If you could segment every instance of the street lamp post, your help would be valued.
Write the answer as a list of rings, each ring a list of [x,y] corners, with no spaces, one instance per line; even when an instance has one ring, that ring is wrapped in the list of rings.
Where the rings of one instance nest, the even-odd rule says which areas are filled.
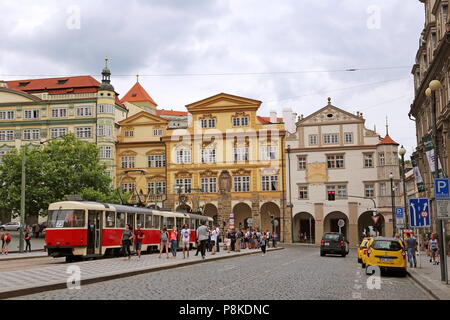
[[[439,80],[433,80],[429,83],[429,87],[426,89],[425,93],[427,97],[431,97],[432,107],[432,132],[434,143],[434,167],[435,177],[439,179],[439,148],[437,132],[436,107],[436,91],[441,89],[442,86]],[[446,249],[446,243],[445,239],[446,234],[445,229],[445,225],[442,219],[438,219],[437,223],[438,227],[438,235],[440,248],[441,274],[441,281],[448,282],[447,268]],[[434,190],[435,194],[434,203],[436,204],[435,207],[437,209],[436,190]]]
[[[389,175],[391,187],[391,203],[392,209],[393,233],[393,237],[395,237],[396,233],[396,225],[395,206],[395,200],[394,185],[393,180],[394,176],[392,172]]]
[[[404,157],[406,153],[406,149],[402,145],[399,151],[399,153],[401,157],[402,175],[403,187],[404,209],[405,228],[408,229],[408,221],[407,206],[406,181],[405,166]]]

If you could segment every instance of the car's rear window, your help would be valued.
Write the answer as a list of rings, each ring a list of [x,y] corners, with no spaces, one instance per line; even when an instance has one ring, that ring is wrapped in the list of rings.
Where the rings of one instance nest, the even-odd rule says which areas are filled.
[[[368,242],[368,240],[364,240],[364,242],[363,240],[360,246],[361,247],[366,247]]]
[[[398,251],[402,249],[402,248],[401,244],[397,241],[393,240],[375,240],[372,245],[372,248],[376,250],[394,251]]]
[[[324,236],[324,240],[330,240],[339,241],[339,234],[325,234]]]

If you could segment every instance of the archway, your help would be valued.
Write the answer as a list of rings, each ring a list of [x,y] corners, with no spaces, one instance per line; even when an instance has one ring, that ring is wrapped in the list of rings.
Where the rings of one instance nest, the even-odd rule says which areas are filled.
[[[249,225],[248,220],[250,218],[252,218],[252,212],[251,208],[248,204],[244,203],[237,203],[233,208],[234,217],[235,221],[235,228],[247,228],[251,226],[253,225]]]
[[[296,242],[311,243],[315,243],[315,219],[310,213],[306,212],[301,212],[296,214],[293,220],[293,241]]]
[[[344,234],[345,238],[348,239],[348,225],[349,223],[347,215],[342,212],[338,211],[337,211],[329,213],[325,218],[324,221],[324,232],[339,232],[340,230],[339,229],[338,222],[341,218],[343,221],[344,219],[345,225],[341,228],[341,233]]]
[[[280,209],[277,204],[276,204],[272,202],[267,202],[262,205],[260,210],[261,224],[261,230],[268,230],[271,232],[276,231],[279,236],[280,234],[280,227],[281,229],[280,220]],[[276,226],[273,230],[271,219],[272,221],[272,215],[277,222]]]
[[[373,211],[366,211],[359,216],[358,221],[358,238],[360,242],[363,237],[364,230],[366,236],[378,236],[376,235],[383,236],[384,234],[385,220],[382,214],[373,215]]]
[[[204,211],[203,209],[204,214],[214,219],[213,223],[216,225],[218,224],[218,210],[216,206],[213,204],[209,203],[204,206]]]

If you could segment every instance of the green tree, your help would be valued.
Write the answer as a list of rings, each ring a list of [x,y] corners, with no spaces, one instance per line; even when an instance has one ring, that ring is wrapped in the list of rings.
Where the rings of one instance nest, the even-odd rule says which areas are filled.
[[[36,216],[40,213],[45,215],[49,204],[53,202],[66,200],[66,195],[84,195],[86,200],[119,203],[120,199],[116,191],[111,188],[111,180],[105,171],[106,167],[99,160],[99,148],[94,144],[76,139],[72,133],[60,139],[51,141],[46,145],[32,146],[25,146],[26,158],[26,198],[25,203],[27,216]],[[20,212],[21,188],[21,177],[22,153],[17,150],[13,151],[3,156],[0,166],[0,208],[12,212],[13,216],[17,216]]]

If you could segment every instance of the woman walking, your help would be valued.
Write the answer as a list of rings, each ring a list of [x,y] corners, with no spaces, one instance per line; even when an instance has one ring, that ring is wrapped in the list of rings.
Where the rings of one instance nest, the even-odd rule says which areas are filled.
[[[122,234],[122,251],[123,255],[128,256],[128,260],[132,259],[131,258],[131,252],[130,247],[134,238],[134,237],[131,226],[130,224],[127,224],[125,229]]]
[[[169,239],[170,237],[171,248],[171,252],[173,256],[173,258],[176,258],[177,248],[178,243],[177,238],[178,240],[178,233],[177,228],[175,225],[173,228],[172,234],[171,232]]]
[[[186,253],[187,251],[187,256],[189,259],[190,245],[190,229],[188,228],[188,224],[184,224],[182,229],[181,232],[181,238],[183,249],[183,259],[187,258],[186,257]]]
[[[267,233],[263,232],[261,237],[260,244],[261,249],[263,253],[262,256],[264,256],[266,252],[267,238],[266,234]]]
[[[27,231],[24,236],[24,240],[25,240],[26,244],[25,253],[28,250],[31,254],[31,235],[29,231]]]
[[[8,232],[3,236],[2,249],[2,254],[8,255],[8,250],[9,244],[11,241],[11,237]]]
[[[434,265],[438,265],[439,263],[439,250],[437,238],[435,233],[432,233],[431,238],[429,241],[429,247],[431,251],[431,253],[430,264],[432,261]]]
[[[161,258],[161,255],[164,248],[165,248],[166,254],[166,258],[169,259],[168,247],[169,235],[167,231],[167,227],[164,227],[160,234],[160,251],[159,258]]]

